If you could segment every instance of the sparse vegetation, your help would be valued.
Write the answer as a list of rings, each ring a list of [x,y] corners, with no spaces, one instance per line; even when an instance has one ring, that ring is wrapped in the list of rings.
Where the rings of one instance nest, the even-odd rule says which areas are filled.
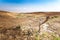
[[[58,15],[56,16],[56,15],[50,16],[50,14],[47,14],[47,15],[41,15],[41,14],[19,14],[15,16],[14,14],[13,15],[12,14],[8,14],[8,13],[6,14],[6,12],[2,14],[2,12],[0,13],[0,40],[60,40],[60,35],[59,34],[60,34],[60,25],[59,25],[60,24],[59,21],[60,21],[60,16],[59,16]],[[44,30],[45,27],[43,28],[43,26],[42,25],[46,23],[48,24],[49,23],[48,27],[45,25],[43,25],[47,27],[46,30]],[[43,30],[42,33],[41,30]],[[58,18],[57,20],[56,18]],[[53,21],[52,19],[54,19]],[[58,21],[58,23],[57,22]],[[20,24],[18,25],[18,24]],[[51,17],[51,18],[50,17]],[[49,19],[50,18],[50,19]],[[51,25],[50,24],[51,24]],[[42,29],[41,28],[42,28]],[[52,34],[53,33],[53,34]],[[56,35],[57,34],[57,35]]]

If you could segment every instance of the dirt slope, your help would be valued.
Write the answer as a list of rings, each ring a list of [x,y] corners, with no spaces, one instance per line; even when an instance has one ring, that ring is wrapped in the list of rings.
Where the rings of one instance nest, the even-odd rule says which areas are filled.
[[[8,12],[3,11],[0,11],[0,27],[7,27],[7,28],[18,25],[18,20],[15,15],[17,14]]]

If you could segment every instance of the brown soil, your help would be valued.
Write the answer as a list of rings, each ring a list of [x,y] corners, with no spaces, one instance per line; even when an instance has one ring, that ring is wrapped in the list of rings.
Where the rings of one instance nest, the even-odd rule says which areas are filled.
[[[27,36],[30,37],[27,39],[32,40],[33,39],[33,40],[36,40],[34,39],[37,30],[38,31],[39,30],[39,25],[44,24],[44,23],[49,23],[49,25],[52,25],[52,26],[49,26],[49,30],[52,30],[53,32],[56,31],[55,33],[58,34],[60,36],[60,25],[59,24],[60,24],[59,22],[60,22],[60,12],[34,12],[34,13],[26,13],[26,14],[23,13],[23,14],[18,14],[18,13],[11,13],[12,12],[0,11],[0,40],[28,40],[26,39]],[[49,20],[45,21],[47,16],[49,16]],[[46,39],[49,40],[49,39],[47,39],[48,37],[46,37],[46,38],[42,37],[43,40],[45,40]],[[52,37],[50,36],[50,33],[47,36]],[[31,36],[33,36],[33,38],[31,39]],[[32,31],[31,28],[33,29],[33,32]],[[20,27],[21,27],[21,30],[20,30]],[[53,38],[52,40],[54,40]],[[52,26],[54,26],[52,27]],[[32,27],[30,28],[30,27]],[[43,28],[42,29],[43,30]],[[30,33],[28,34],[28,33]],[[43,26],[42,26],[43,27]],[[29,28],[30,28],[30,29]],[[23,29],[24,29],[24,30]],[[44,31],[43,31],[44,32]],[[29,36],[28,35],[29,35]]]

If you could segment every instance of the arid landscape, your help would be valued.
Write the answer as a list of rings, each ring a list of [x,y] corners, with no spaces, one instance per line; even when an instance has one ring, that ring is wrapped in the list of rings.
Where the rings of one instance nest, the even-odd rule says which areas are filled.
[[[4,11],[0,11],[0,40],[60,40],[60,12],[39,12],[25,13],[17,13]]]

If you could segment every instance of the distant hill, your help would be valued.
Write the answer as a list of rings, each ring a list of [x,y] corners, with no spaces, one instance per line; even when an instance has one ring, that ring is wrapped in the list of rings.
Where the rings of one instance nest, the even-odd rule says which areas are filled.
[[[13,13],[5,11],[0,11],[0,27],[7,27],[7,28],[18,25],[18,20],[15,15],[17,14],[15,13]]]
[[[5,11],[0,11],[0,15],[2,16],[6,16],[15,17],[16,13]]]

